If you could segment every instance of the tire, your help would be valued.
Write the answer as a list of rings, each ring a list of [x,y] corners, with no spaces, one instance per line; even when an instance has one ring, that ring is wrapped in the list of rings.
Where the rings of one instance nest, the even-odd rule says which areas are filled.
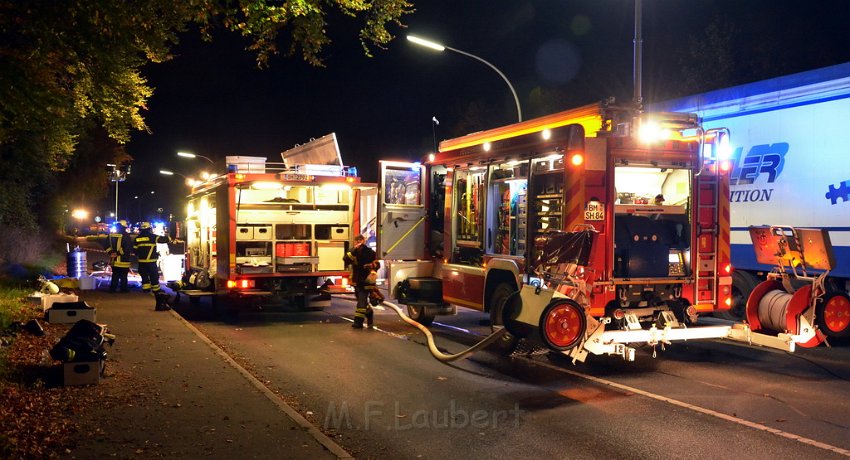
[[[214,286],[208,272],[204,270],[200,270],[194,274],[194,285],[196,289],[203,290],[209,290]]]
[[[585,337],[587,328],[587,321],[584,310],[580,305],[571,299],[557,299],[550,302],[544,310],[541,316],[539,325],[541,338],[546,346],[555,351],[567,351],[582,343]]]
[[[504,319],[503,315],[505,303],[510,296],[517,292],[512,285],[505,283],[501,283],[496,286],[491,297],[490,318],[491,331],[493,332],[504,327]],[[507,332],[500,339],[491,345],[498,353],[505,355],[511,354],[518,346],[519,338]]]
[[[828,292],[816,306],[816,323],[821,331],[830,338],[841,338],[850,336],[850,298],[846,293],[832,291],[834,292]]]
[[[415,321],[425,326],[430,326],[433,322],[436,316],[432,315],[426,315],[423,307],[408,305],[407,310],[408,316]]]
[[[746,320],[746,302],[753,290],[759,282],[754,276],[747,272],[741,272],[735,271],[732,275],[732,305],[730,310],[714,312],[714,316],[723,319],[740,322]]]
[[[677,300],[671,300],[666,302],[671,311],[673,312],[677,320],[681,323],[687,326],[691,326],[694,325],[690,317],[687,313],[687,308],[691,305],[687,300],[682,298]]]

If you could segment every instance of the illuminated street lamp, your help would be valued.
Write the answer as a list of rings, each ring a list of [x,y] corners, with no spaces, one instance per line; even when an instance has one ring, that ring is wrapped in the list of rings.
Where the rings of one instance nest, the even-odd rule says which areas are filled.
[[[77,208],[72,211],[71,216],[76,219],[80,220],[84,220],[88,218],[89,216],[89,211],[85,210],[86,209]]]
[[[408,41],[427,48],[441,52],[447,50],[455,52],[477,60],[488,66],[496,72],[507,84],[512,94],[515,101],[517,111],[518,121],[522,121],[522,117],[520,105],[517,95],[512,85],[505,75],[497,68],[494,65],[480,57],[467,52],[411,35],[407,35]]]
[[[184,178],[185,182],[187,186],[193,187],[197,182],[196,180],[190,177],[185,176],[185,175],[168,170],[159,170],[160,174],[166,175],[168,176],[177,175],[183,178]]]
[[[202,158],[209,162],[215,167],[215,162],[209,158],[205,156],[192,153],[183,151],[180,151],[176,153],[178,156],[186,158]]]
[[[120,165],[112,164],[107,164],[105,168],[110,181],[115,182],[115,215],[117,220],[118,212],[118,197],[119,187],[118,189],[119,182],[125,181],[130,173],[131,166],[125,163]]]
[[[90,214],[88,210],[80,208],[76,208],[71,211],[70,215],[74,220],[79,221],[73,225],[74,230],[72,235],[76,236],[78,235],[79,229],[83,224],[83,221],[87,220]]]

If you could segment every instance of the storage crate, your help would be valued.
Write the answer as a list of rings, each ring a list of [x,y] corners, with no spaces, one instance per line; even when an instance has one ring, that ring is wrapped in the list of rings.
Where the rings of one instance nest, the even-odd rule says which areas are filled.
[[[266,157],[242,156],[226,156],[226,163],[229,169],[236,169],[232,172],[247,173],[265,173]]]
[[[284,243],[285,247],[284,252],[284,257],[307,257],[311,255],[310,247],[310,243],[306,242],[300,242],[296,243]]]
[[[75,323],[80,320],[87,320],[92,322],[96,322],[96,310],[88,305],[84,302],[76,301],[78,302],[54,302],[50,308],[45,313],[45,318],[47,322],[54,324],[64,324]]]
[[[340,271],[345,270],[345,263],[343,259],[345,255],[345,243],[341,241],[336,241],[332,242],[327,242],[317,243],[317,255],[319,260],[318,271]]]
[[[79,278],[79,284],[80,290],[94,290],[96,287],[96,283],[95,278],[87,276],[83,276]]]
[[[63,382],[65,386],[76,385],[85,385],[98,384],[104,365],[103,361],[94,361],[90,362],[68,362],[63,364]]]
[[[53,303],[60,303],[77,302],[79,299],[77,295],[73,294],[67,294],[62,293],[58,294],[53,294],[43,295],[41,298],[41,303],[42,309],[46,311],[46,310],[50,309]]]
[[[338,241],[348,241],[350,238],[349,228],[346,226],[332,226],[330,229],[330,239]]]
[[[271,224],[266,226],[255,226],[253,229],[253,238],[256,240],[272,240],[272,228]]]
[[[267,274],[272,273],[272,266],[270,265],[259,266],[237,265],[236,270],[237,274]]]
[[[236,240],[254,240],[254,227],[250,226],[237,226],[236,231]]]
[[[300,262],[305,259],[300,259],[299,263],[292,262],[292,259],[282,258],[277,258],[277,273],[304,272],[311,272],[313,265],[308,262]]]

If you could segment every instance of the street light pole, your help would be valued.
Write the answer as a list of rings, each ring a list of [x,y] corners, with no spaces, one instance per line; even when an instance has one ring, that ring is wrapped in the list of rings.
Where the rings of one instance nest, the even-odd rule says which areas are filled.
[[[411,35],[407,35],[407,39],[412,43],[432,49],[440,52],[447,50],[455,52],[479,61],[483,63],[495,71],[505,82],[508,86],[513,96],[516,106],[518,121],[522,122],[522,114],[519,100],[513,86],[505,75],[496,67],[491,63],[480,57],[470,53],[454,48]]]
[[[178,173],[168,170],[159,170],[160,174],[166,175],[168,176],[177,175],[183,178],[184,178],[186,185],[192,187],[195,185],[196,181],[195,179],[182,174]]]
[[[109,180],[115,182],[115,219],[118,220],[119,186],[119,182],[125,181],[130,173],[130,165],[126,164],[119,165],[113,164],[106,164],[106,171],[108,174]]]
[[[209,162],[210,162],[213,167],[215,167],[215,162],[211,159],[205,156],[192,153],[190,152],[180,151],[176,153],[178,156],[188,158],[196,158],[196,157],[204,159]]]

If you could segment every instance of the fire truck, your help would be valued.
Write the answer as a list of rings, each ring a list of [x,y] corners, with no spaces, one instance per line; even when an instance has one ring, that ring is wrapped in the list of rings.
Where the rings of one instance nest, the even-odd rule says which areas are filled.
[[[407,306],[410,317],[428,325],[436,315],[453,313],[460,306],[488,313],[492,327],[508,329],[497,346],[510,352],[522,338],[583,361],[588,353],[618,355],[633,361],[636,344],[660,345],[679,340],[726,338],[793,351],[796,344],[813,346],[820,342],[806,297],[805,308],[790,307],[778,278],[760,294],[776,294],[789,323],[765,319],[756,330],[745,324],[696,326],[700,315],[729,309],[732,302],[730,257],[728,129],[703,130],[696,115],[676,113],[647,113],[606,101],[441,142],[438,151],[422,164],[390,161],[380,162],[378,253],[386,262],[390,297]],[[780,246],[797,239],[780,231],[763,246],[766,260],[780,253]],[[753,301],[754,315],[770,316],[766,308],[760,298]]]
[[[354,168],[342,165],[335,135],[331,134],[281,153],[284,163],[268,163],[264,157],[227,157],[228,171],[194,186],[187,202],[185,285],[181,293],[193,298],[212,295],[218,301],[224,299],[228,307],[250,303],[285,303],[304,308],[323,308],[330,304],[329,286],[332,282],[337,289],[347,282],[348,275],[343,260],[351,238],[360,229],[359,188],[363,186]]]

